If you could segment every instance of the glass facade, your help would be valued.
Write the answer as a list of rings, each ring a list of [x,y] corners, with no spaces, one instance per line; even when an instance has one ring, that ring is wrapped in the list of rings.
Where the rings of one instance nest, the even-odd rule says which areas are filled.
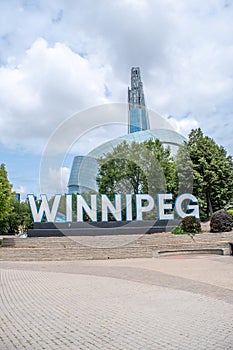
[[[131,88],[128,88],[128,100],[129,110],[128,133],[132,133],[144,130],[150,129],[148,113],[146,109],[144,93],[143,88],[143,84],[141,80],[140,67],[133,67],[131,70]]]
[[[96,182],[96,178],[98,173],[98,158],[102,157],[106,154],[113,151],[116,146],[124,141],[128,143],[137,142],[141,142],[152,139],[158,139],[162,142],[164,146],[170,147],[171,152],[172,156],[176,154],[180,145],[184,143],[185,139],[182,135],[172,130],[164,129],[151,129],[153,130],[148,130],[136,132],[119,137],[110,141],[104,143],[90,152],[87,156],[76,156],[73,161],[68,187],[69,189],[69,193],[80,193],[94,191],[98,191],[98,187]]]
[[[130,120],[129,129],[129,133],[135,133],[133,132],[143,131],[148,129],[148,125],[147,118],[148,120],[147,111],[144,109],[131,109],[129,113],[130,113]]]
[[[98,164],[95,158],[94,158],[90,156],[76,156],[73,161],[73,163],[68,184],[69,193],[78,193],[89,192],[97,189],[97,186],[95,185],[96,181],[96,175],[98,171]]]
[[[172,156],[176,154],[179,147],[186,140],[183,136],[172,130],[168,129],[150,129],[148,113],[146,108],[142,82],[139,67],[133,67],[131,70],[131,88],[128,89],[128,104],[129,108],[128,121],[128,134],[104,143],[90,152],[87,156],[77,156],[74,158],[68,185],[69,193],[80,193],[94,191],[98,191],[98,187],[96,182],[96,178],[98,173],[98,159],[108,153],[113,151],[116,146],[124,141],[128,143],[135,142],[141,142],[152,139],[159,139],[164,145],[170,147]]]

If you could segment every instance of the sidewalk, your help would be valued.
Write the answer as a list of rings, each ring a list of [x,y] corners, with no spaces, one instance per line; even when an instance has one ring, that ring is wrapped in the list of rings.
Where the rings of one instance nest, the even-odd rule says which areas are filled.
[[[233,339],[233,287],[232,283],[233,260],[232,256],[177,256],[152,259],[127,259],[121,260],[53,262],[1,262],[1,291],[2,301],[0,314],[2,331],[0,343],[0,349],[107,349],[146,349],[198,349],[232,349]]]

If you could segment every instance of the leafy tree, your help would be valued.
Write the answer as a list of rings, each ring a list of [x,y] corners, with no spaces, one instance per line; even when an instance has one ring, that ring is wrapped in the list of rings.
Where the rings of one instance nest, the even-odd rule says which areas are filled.
[[[97,182],[99,187],[99,192],[107,194],[111,197],[115,193],[139,193],[143,190],[146,185],[146,180],[145,175],[141,168],[138,164],[138,155],[139,151],[137,142],[132,143],[131,146],[124,141],[113,150],[113,152],[109,153],[104,157],[103,157],[98,160],[100,168],[97,178]]]
[[[0,167],[0,221],[4,221],[6,214],[10,213],[13,209],[12,201],[14,197],[14,193],[12,191],[12,186],[9,181],[8,178],[7,172],[4,164],[1,164]]]
[[[233,160],[231,156],[228,156],[226,151],[223,147],[216,144],[214,140],[203,134],[202,130],[200,128],[191,131],[187,145],[193,165],[194,187],[194,194],[198,197],[201,209],[201,213],[203,217],[209,217],[213,212],[223,208],[233,202]]]
[[[177,187],[176,165],[171,155],[169,147],[164,147],[160,140],[151,140],[153,139],[139,143],[133,141],[130,145],[124,141],[103,157],[98,160],[100,167],[97,177],[97,181],[99,188],[99,193],[106,193],[112,200],[115,193],[128,194],[148,193],[155,197],[157,193],[169,192],[176,193],[178,185]],[[155,217],[156,212],[146,213],[147,220],[151,216]],[[124,218],[124,213],[122,213],[122,217]]]
[[[1,164],[0,167],[0,234],[11,233],[17,233],[20,226],[26,229],[32,226],[32,218],[31,213],[28,202],[21,203],[15,200],[15,194],[12,190],[12,186],[9,181],[6,169],[4,164]]]
[[[178,192],[179,194],[186,193],[192,193],[193,189],[193,165],[192,161],[190,157],[189,150],[187,146],[187,144],[182,144],[179,148],[175,158],[176,162],[177,177],[177,181],[179,185]]]
[[[175,177],[176,169],[174,161],[171,156],[169,148],[165,148],[159,140],[151,140],[140,143],[134,142],[129,144],[124,141],[113,149],[114,150],[98,160],[100,167],[97,178],[97,182],[99,186],[99,192],[108,194],[110,196],[115,193],[131,193],[135,194],[140,193],[148,193],[155,194],[164,191],[173,191],[177,189],[177,183]]]
[[[28,202],[20,202],[13,199],[12,202],[13,211],[7,213],[4,219],[5,220],[0,221],[0,232],[5,234],[10,233],[18,233],[20,228],[23,230],[27,230],[27,229],[32,227],[33,221],[31,211]]]

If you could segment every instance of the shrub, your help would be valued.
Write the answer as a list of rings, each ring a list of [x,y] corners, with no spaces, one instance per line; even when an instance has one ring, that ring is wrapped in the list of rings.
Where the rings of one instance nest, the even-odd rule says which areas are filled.
[[[201,233],[201,226],[199,221],[196,217],[192,216],[186,216],[182,221],[172,232],[174,234],[192,234]]]
[[[173,234],[185,234],[186,233],[183,228],[182,224],[179,224],[179,225],[175,227],[172,231]]]
[[[201,231],[201,226],[199,220],[194,216],[186,216],[182,221],[182,225],[185,232],[192,233],[200,233]]]
[[[231,214],[227,211],[223,209],[222,210],[216,211],[211,217],[210,224],[211,232],[227,232],[232,230],[233,228],[233,218]]]
[[[231,213],[232,218],[233,216],[233,209],[228,209],[227,211],[230,215]]]

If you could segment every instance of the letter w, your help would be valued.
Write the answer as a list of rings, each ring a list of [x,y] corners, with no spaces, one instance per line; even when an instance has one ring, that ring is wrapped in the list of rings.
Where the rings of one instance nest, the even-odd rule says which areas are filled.
[[[45,213],[45,216],[48,222],[54,222],[56,217],[61,198],[61,195],[55,195],[54,201],[53,202],[52,209],[50,210],[48,201],[46,195],[41,195],[41,203],[38,211],[34,195],[30,194],[28,196],[29,203],[31,210],[34,222],[41,222],[44,215]]]

